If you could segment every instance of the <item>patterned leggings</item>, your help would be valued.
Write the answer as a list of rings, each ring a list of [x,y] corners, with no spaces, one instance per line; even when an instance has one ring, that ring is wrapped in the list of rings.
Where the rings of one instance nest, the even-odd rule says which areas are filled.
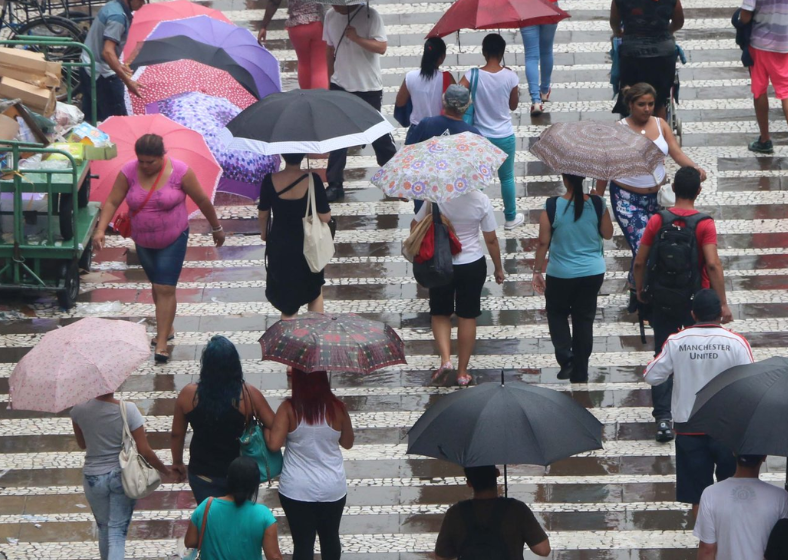
[[[614,215],[631,249],[633,257],[629,271],[628,279],[630,286],[634,287],[633,264],[643,233],[650,218],[660,210],[657,200],[657,193],[647,194],[637,194],[625,190],[611,181],[610,187],[611,203]]]

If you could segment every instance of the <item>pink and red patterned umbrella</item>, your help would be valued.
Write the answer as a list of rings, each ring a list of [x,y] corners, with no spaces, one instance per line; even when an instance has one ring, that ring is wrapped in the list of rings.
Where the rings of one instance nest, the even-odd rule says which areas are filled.
[[[308,313],[302,316],[277,322],[260,338],[263,359],[276,361],[306,372],[318,371],[368,373],[389,366],[406,363],[403,342],[392,328],[381,322],[369,320],[353,314],[339,315]]]
[[[143,362],[150,357],[149,339],[144,326],[133,322],[95,318],[85,318],[65,327],[48,332],[33,349],[24,356],[14,369],[9,381],[11,407],[15,410],[30,410],[56,413],[104,394],[116,391],[127,377]]]

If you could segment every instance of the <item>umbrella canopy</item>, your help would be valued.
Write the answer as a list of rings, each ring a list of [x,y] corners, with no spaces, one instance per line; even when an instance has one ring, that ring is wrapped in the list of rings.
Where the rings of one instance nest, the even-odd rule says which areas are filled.
[[[774,428],[788,425],[788,358],[774,357],[763,361],[731,368],[717,376],[698,392],[692,413],[685,431],[705,433],[724,444],[737,454],[747,454],[788,456],[788,430]]]
[[[219,131],[234,117],[240,113],[240,109],[225,99],[198,93],[185,93],[147,105],[145,113],[152,114],[159,113],[184,126],[200,133],[203,137],[223,171],[218,190],[254,200],[259,196],[261,183],[265,175],[279,170],[280,160],[279,156],[267,156],[253,152],[227,149],[218,138]]]
[[[256,98],[261,97],[254,77],[244,66],[235,61],[231,55],[223,49],[197,41],[189,37],[177,36],[158,40],[145,40],[139,52],[130,65],[133,71],[141,67],[183,60],[192,60],[227,72],[240,84]]]
[[[95,318],[85,318],[66,326],[46,333],[35,347],[22,358],[10,376],[9,387],[11,406],[14,410],[30,410],[56,413],[104,394],[116,391],[127,377],[143,362],[150,357],[149,339],[144,326],[126,321]]]
[[[255,151],[265,154],[308,153],[326,153],[337,149],[371,143],[383,135],[391,132],[394,128],[380,113],[358,97],[346,92],[315,89],[272,94],[244,110],[227,125],[220,136],[228,148]]]
[[[584,121],[556,123],[544,130],[537,141],[530,149],[535,156],[558,173],[564,173],[597,179],[613,180],[640,175],[652,174],[665,157],[653,141],[632,131],[629,127],[613,124]]]
[[[292,319],[280,320],[268,329],[260,339],[264,360],[273,360],[307,372],[318,371],[368,373],[389,366],[406,363],[403,342],[392,328],[383,323],[366,319],[353,314],[339,315],[309,313]]]
[[[141,90],[142,98],[126,93],[131,113],[139,115],[145,114],[146,105],[183,93],[197,92],[226,99],[239,108],[244,109],[258,101],[226,72],[191,60],[183,60],[175,62],[151,66],[137,71],[133,78],[145,87]]]
[[[118,156],[111,160],[92,162],[92,171],[100,177],[91,184],[90,200],[104,202],[109,194],[116,178],[121,169],[127,162],[136,158],[134,144],[139,137],[145,134],[154,133],[163,137],[167,156],[184,162],[194,171],[208,197],[212,202],[221,174],[221,169],[202,136],[198,132],[189,129],[161,115],[111,117],[99,125],[99,129],[108,134],[117,146]],[[196,204],[187,196],[186,205],[190,217],[200,214]],[[119,209],[119,213],[128,211],[125,201]]]
[[[232,23],[221,11],[204,7],[188,0],[176,0],[142,5],[141,9],[135,12],[123,52],[124,58],[128,59],[136,48],[138,43],[144,40],[151,33],[158,23],[165,21],[176,20],[201,15],[205,15],[214,19],[228,23]]]
[[[473,190],[482,189],[493,182],[496,176],[496,171],[508,156],[488,140],[476,134],[465,132],[457,135],[435,137],[420,143],[406,146],[402,149],[373,176],[372,183],[382,189],[387,196],[425,200],[440,203],[463,195]]]
[[[489,29],[516,28],[545,24],[554,24],[571,16],[566,12],[558,8],[556,4],[545,0],[458,0],[446,12],[426,37],[442,37],[462,29],[474,29],[478,30]]]
[[[142,46],[149,41],[181,37],[196,37],[201,43],[222,49],[226,53],[252,76],[260,98],[282,90],[279,63],[277,59],[264,47],[258,44],[256,37],[247,29],[203,15],[184,19],[159,23]]]
[[[313,0],[309,0],[310,3],[326,5],[354,6],[368,3],[367,0]]]
[[[501,464],[521,464],[546,465],[578,453],[602,448],[602,425],[593,415],[564,393],[519,382],[506,383],[486,383],[441,398],[422,415],[408,433],[408,453],[442,459],[467,467]]]

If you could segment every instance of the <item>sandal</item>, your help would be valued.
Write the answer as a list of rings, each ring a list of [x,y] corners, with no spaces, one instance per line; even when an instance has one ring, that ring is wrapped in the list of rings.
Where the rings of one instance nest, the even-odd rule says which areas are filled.
[[[543,105],[541,104],[542,103],[538,104],[535,103],[531,105],[530,114],[533,117],[537,117],[542,115],[544,111]]]
[[[457,377],[457,385],[460,387],[467,387],[475,383],[474,378],[470,375],[462,375]]]
[[[159,363],[163,364],[168,362],[170,358],[170,355],[168,351],[164,350],[164,351],[155,352],[154,355],[154,359],[156,363]]]
[[[173,341],[175,337],[175,333],[174,333],[167,337],[166,341],[169,342]],[[153,337],[151,340],[151,346],[156,346],[157,342],[157,337]]]
[[[544,103],[550,102],[549,101],[549,100],[551,92],[551,88],[549,88],[547,94],[542,94],[540,93],[541,102]]]
[[[450,362],[446,362],[439,367],[432,375],[428,386],[439,387],[443,386],[446,377],[449,372],[453,370],[453,367]]]

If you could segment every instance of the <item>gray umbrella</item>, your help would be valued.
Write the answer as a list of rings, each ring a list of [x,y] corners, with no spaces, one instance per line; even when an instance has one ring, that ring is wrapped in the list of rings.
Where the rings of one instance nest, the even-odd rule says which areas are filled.
[[[408,433],[408,453],[427,456],[449,461],[467,467],[497,464],[531,464],[544,466],[578,453],[602,448],[602,424],[588,411],[564,393],[516,381],[504,385],[502,373],[502,383],[487,383],[441,398],[423,414]]]

